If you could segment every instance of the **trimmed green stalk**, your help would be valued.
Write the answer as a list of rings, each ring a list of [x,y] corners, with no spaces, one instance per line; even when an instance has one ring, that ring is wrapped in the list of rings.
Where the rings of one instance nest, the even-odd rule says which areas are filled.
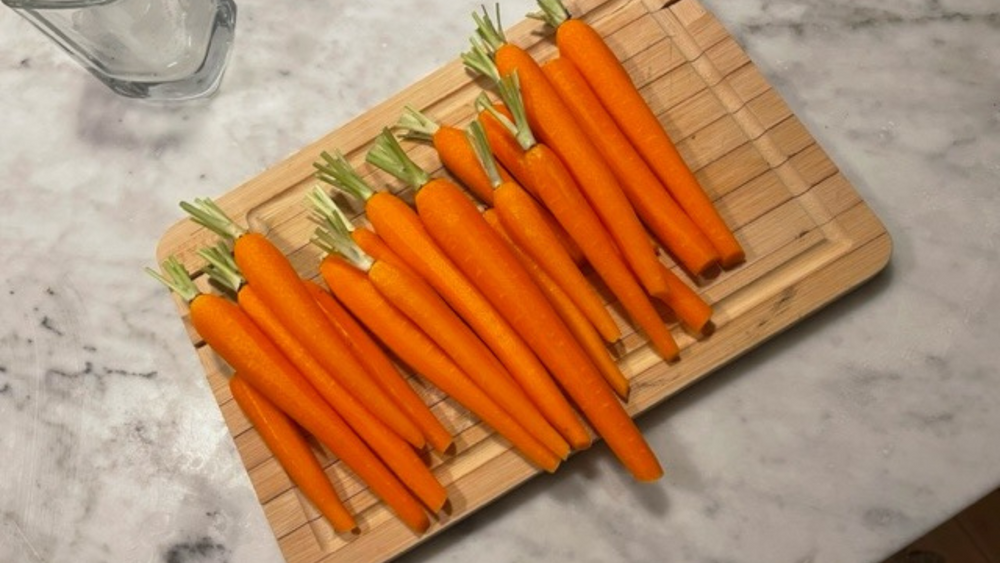
[[[351,233],[354,229],[353,225],[336,203],[320,187],[315,187],[307,198],[310,205],[320,219],[311,242],[322,249],[327,254],[337,254],[360,269],[367,271],[375,261],[353,241]]]
[[[499,72],[492,58],[490,48],[476,37],[470,38],[471,48],[468,52],[463,52],[460,56],[464,66],[475,74],[485,76],[495,83],[499,82],[500,78]]]
[[[465,133],[469,141],[493,188],[498,188],[503,182],[498,169],[482,124],[478,121],[474,120],[469,125]]]
[[[410,159],[389,129],[385,128],[380,135],[375,138],[374,145],[366,156],[367,162],[383,170],[417,190],[430,181],[430,175]]]
[[[309,218],[321,226],[329,226],[333,228],[343,228],[348,234],[354,230],[354,225],[346,215],[334,201],[325,190],[318,186],[315,186],[306,197],[306,204],[317,213]]]
[[[203,270],[212,280],[224,288],[236,294],[246,282],[236,263],[231,251],[225,243],[221,242],[215,246],[199,249],[198,254],[210,264]]]
[[[202,293],[196,286],[185,268],[175,256],[169,256],[161,265],[162,274],[150,268],[145,268],[145,272],[163,284],[168,288],[179,295],[185,302],[190,303]]]
[[[210,198],[196,198],[193,203],[184,201],[180,202],[180,207],[197,223],[211,230],[225,239],[236,240],[248,231],[240,227]]]
[[[348,162],[343,154],[339,150],[333,155],[325,151],[320,154],[324,162],[316,162],[312,165],[317,169],[316,177],[320,180],[347,194],[366,202],[375,192],[361,177]]]
[[[572,17],[568,10],[566,9],[561,0],[537,0],[540,10],[536,12],[528,12],[527,17],[543,21],[552,27],[557,28],[563,23]]]
[[[482,8],[482,16],[473,11],[472,16],[476,25],[475,33],[486,47],[491,55],[502,46],[507,43],[507,39],[503,31],[500,16],[500,7],[498,3],[495,6],[496,22],[493,21],[485,7]]]
[[[499,121],[514,136],[521,148],[526,151],[538,143],[532,132],[527,117],[520,90],[519,75],[515,72],[501,79],[498,85],[498,89],[501,99],[514,118],[513,122],[503,114],[496,110],[484,92],[475,101],[476,110],[487,111]]]
[[[396,129],[405,131],[402,138],[410,140],[429,142],[433,142],[433,137],[440,127],[439,124],[421,112],[410,106],[406,105],[395,127]]]

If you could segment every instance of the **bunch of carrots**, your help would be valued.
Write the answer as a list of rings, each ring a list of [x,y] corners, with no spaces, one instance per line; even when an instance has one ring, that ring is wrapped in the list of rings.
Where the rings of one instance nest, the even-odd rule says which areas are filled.
[[[388,192],[374,190],[340,153],[321,153],[316,177],[348,196],[359,199],[374,230],[354,225],[325,190],[317,186],[307,199],[318,225],[313,241],[325,254],[318,268],[326,288],[300,277],[289,261],[266,237],[239,226],[208,198],[180,205],[194,220],[221,236],[219,245],[198,251],[207,263],[203,271],[233,298],[201,292],[178,260],[169,258],[154,275],[189,303],[192,324],[205,341],[235,369],[230,382],[234,398],[295,483],[339,532],[358,528],[305,438],[307,432],[340,459],[415,532],[423,533],[446,504],[449,493],[418,453],[428,447],[445,456],[453,453],[451,432],[419,397],[387,355],[388,351],[492,428],[535,466],[552,473],[573,451],[589,447],[596,433],[638,481],[653,481],[662,475],[661,465],[624,408],[630,388],[608,348],[622,333],[584,272],[592,269],[665,361],[678,358],[679,349],[653,301],[669,308],[691,334],[706,335],[711,325],[711,307],[657,258],[658,242],[694,280],[744,261],[744,252],[607,45],[588,24],[571,18],[559,0],[539,0],[541,18],[554,27],[560,56],[539,66],[524,50],[507,42],[496,17],[474,14],[477,28],[464,64],[495,82],[498,102],[483,94],[476,102],[477,116],[464,131],[408,107],[396,125],[406,139],[431,142],[450,173],[488,209],[482,210],[455,181],[430,175],[411,160],[388,127],[375,140],[366,160],[415,189],[414,206]]]

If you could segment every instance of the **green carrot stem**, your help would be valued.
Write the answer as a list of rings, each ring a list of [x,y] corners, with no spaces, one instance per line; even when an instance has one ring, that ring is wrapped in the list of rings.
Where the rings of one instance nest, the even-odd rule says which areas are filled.
[[[309,218],[322,227],[329,226],[335,229],[342,229],[348,234],[354,230],[354,225],[346,215],[324,189],[316,185],[307,195],[307,204],[317,213]]]
[[[178,259],[174,256],[170,256],[165,261],[161,263],[162,274],[148,267],[144,269],[148,274],[182,297],[185,301],[189,303],[199,296],[201,292],[195,285],[190,276]]]
[[[478,120],[473,120],[469,125],[466,131],[466,135],[493,188],[499,187],[503,181],[500,175],[482,124]]]
[[[481,40],[477,37],[470,38],[471,49],[467,52],[463,52],[461,56],[464,66],[475,74],[480,74],[487,77],[494,83],[499,82],[500,78],[499,72],[492,58],[490,48]]]
[[[483,5],[481,17],[478,13],[473,12],[472,16],[476,24],[476,28],[475,33],[489,49],[491,54],[508,42],[502,29],[499,3],[495,5],[496,22],[493,21],[485,7]]]
[[[392,175],[417,190],[430,181],[430,176],[414,162],[407,155],[389,129],[385,127],[381,134],[376,137],[374,145],[365,157],[368,162]]]
[[[214,281],[226,289],[234,293],[238,293],[241,287],[245,284],[245,280],[237,265],[230,249],[224,242],[220,242],[216,246],[199,249],[198,254],[208,262],[209,266],[205,269],[205,273]]]
[[[527,17],[543,21],[552,27],[557,28],[564,22],[572,17],[563,4],[561,0],[537,0],[540,11],[527,13]]]
[[[374,263],[374,259],[363,251],[355,244],[349,235],[334,232],[328,228],[317,227],[312,238],[311,242],[328,254],[335,254],[341,257],[362,271],[368,271]]]
[[[182,201],[179,206],[197,223],[211,230],[226,239],[235,240],[248,231],[240,227],[210,198],[196,198],[193,203]]]
[[[405,130],[403,137],[405,139],[429,142],[433,140],[433,137],[439,128],[438,123],[411,106],[406,105],[396,125],[397,129]]]
[[[365,201],[371,197],[375,192],[361,177],[348,162],[343,154],[338,149],[333,156],[324,150],[320,155],[324,162],[316,162],[312,165],[317,169],[316,178],[352,196]]]

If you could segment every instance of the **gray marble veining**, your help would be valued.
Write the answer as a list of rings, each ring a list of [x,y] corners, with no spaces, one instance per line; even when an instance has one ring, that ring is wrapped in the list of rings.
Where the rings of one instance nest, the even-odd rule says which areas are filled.
[[[1000,12],[992,1],[704,1],[734,34],[889,228],[895,243],[892,266],[872,282],[643,417],[640,424],[667,464],[667,477],[655,486],[634,485],[601,447],[580,455],[556,475],[540,477],[403,558],[407,561],[876,561],[1000,483],[998,350],[1000,179]],[[234,55],[218,97],[191,105],[159,106],[114,97],[9,10],[0,11],[0,171],[0,520],[0,561],[261,562],[281,558],[169,299],[142,273],[163,230],[178,217],[177,200],[225,191],[439,66],[463,47],[473,2],[303,3],[281,8],[248,0],[241,2]],[[521,0],[503,4],[510,21],[531,6]]]

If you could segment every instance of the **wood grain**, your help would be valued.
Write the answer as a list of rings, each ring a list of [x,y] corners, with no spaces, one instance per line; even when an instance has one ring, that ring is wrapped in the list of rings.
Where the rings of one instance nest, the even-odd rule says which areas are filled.
[[[628,324],[606,291],[602,292],[625,335],[614,351],[634,390],[627,409],[637,415],[740,355],[871,277],[887,264],[892,241],[882,225],[722,25],[696,1],[581,0],[570,7],[604,35],[747,251],[747,263],[710,281],[697,280],[697,289],[715,308],[716,333],[700,342],[672,326],[682,350],[681,361],[667,366],[648,347],[645,338]],[[384,561],[427,539],[536,474],[508,444],[426,383],[412,377],[410,383],[456,436],[457,451],[453,456],[429,455],[431,467],[450,493],[451,507],[422,538],[408,531],[341,463],[317,445],[316,450],[347,506],[357,514],[363,533],[358,536],[338,536],[296,490],[232,400],[225,380],[231,371],[190,328],[185,307],[178,301],[179,312],[286,559],[291,562]],[[406,102],[449,124],[464,125],[472,116],[471,104],[480,89],[456,60],[373,109],[216,200],[228,211],[273,239],[305,277],[315,278],[319,252],[307,244],[312,228],[301,200],[314,184],[311,165],[321,150],[342,150],[364,176],[407,197],[404,187],[363,163],[363,155],[375,133],[395,121]],[[165,232],[157,251],[159,259],[176,254],[190,271],[197,272],[201,265],[194,250],[213,241],[213,235],[183,220]],[[525,21],[508,31],[508,37],[542,60],[557,54],[539,22]],[[442,169],[430,147],[408,144],[410,156],[430,170]],[[352,207],[356,222],[366,222],[359,208]],[[684,276],[666,254],[663,262]]]

